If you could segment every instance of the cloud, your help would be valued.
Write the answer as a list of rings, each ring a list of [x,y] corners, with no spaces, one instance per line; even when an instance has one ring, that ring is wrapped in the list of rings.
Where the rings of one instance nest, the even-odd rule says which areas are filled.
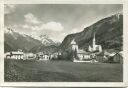
[[[81,31],[80,30],[76,28],[74,28],[73,30],[72,28],[72,33],[76,33]]]
[[[64,33],[64,28],[62,24],[60,22],[52,21],[44,23],[43,20],[39,20],[36,16],[31,13],[27,13],[29,14],[25,14],[24,17],[24,24],[18,24],[17,27],[14,27],[21,32],[24,31],[25,34],[28,34],[32,36],[33,37],[38,39],[38,36],[42,34],[46,34],[47,35],[52,39],[55,41],[62,41],[64,37],[66,34],[62,33],[63,31]]]
[[[45,23],[44,22],[40,20],[35,16],[31,13],[29,13],[25,15],[24,16],[26,24],[22,27],[25,28],[31,28],[33,30],[41,30],[54,31],[62,31],[64,28],[61,23],[53,21],[52,21]]]
[[[40,24],[41,22],[36,18],[38,17],[36,17],[31,13],[27,13],[29,14],[24,15],[25,19],[25,22],[33,24]]]
[[[26,29],[30,28],[30,26],[26,24],[22,26],[22,27]]]
[[[31,26],[31,29],[35,31],[40,30],[41,30],[41,27],[39,26]]]
[[[8,4],[4,5],[4,14],[9,14],[15,11],[16,7],[16,5],[11,4]]]
[[[53,31],[61,31],[65,28],[60,24],[62,23],[51,21],[53,22],[49,22],[47,23],[42,25],[41,28],[41,29]]]
[[[83,31],[84,27],[80,27],[82,28],[74,28],[69,31],[68,34],[77,33]]]
[[[43,24],[35,25],[26,24],[22,25],[22,28],[26,29],[30,29],[35,31],[36,30],[41,31],[45,30],[43,31],[50,31],[59,32],[63,30],[64,28],[61,23],[57,22],[52,22],[54,21]]]

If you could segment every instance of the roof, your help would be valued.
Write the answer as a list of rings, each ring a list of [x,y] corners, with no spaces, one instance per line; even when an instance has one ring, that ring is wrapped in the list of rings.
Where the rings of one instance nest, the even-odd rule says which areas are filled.
[[[13,51],[11,52],[10,53],[10,54],[21,55],[23,54],[23,52],[17,51]]]
[[[123,51],[120,51],[119,54],[123,55]]]
[[[110,53],[116,53],[120,51],[113,49],[108,49],[104,51]]]
[[[71,42],[71,44],[76,44],[75,40],[74,38]]]
[[[37,54],[41,55],[45,54],[43,52],[38,52]]]
[[[119,55],[123,57],[123,51],[117,53],[113,56]]]
[[[87,52],[83,50],[78,50],[77,53],[80,54],[90,54],[90,52]]]
[[[6,52],[5,55],[10,55],[10,52]]]

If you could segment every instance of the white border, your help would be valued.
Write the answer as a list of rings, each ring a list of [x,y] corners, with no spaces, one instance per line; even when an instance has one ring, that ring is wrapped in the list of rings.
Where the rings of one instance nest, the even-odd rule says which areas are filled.
[[[3,79],[4,81],[3,77],[4,73],[4,58],[3,60],[4,56],[3,58],[4,52],[4,43],[3,45],[4,41],[4,34],[3,30],[4,26],[4,15],[1,13],[4,13],[4,8],[3,10],[4,6],[4,5],[0,3],[0,14],[1,12],[0,17],[0,86],[2,82]]]
[[[123,43],[124,55],[123,73],[124,77],[123,78],[123,82],[4,82],[4,60],[2,59],[4,54],[3,51],[4,53],[3,46],[4,48],[3,41],[4,37],[3,36],[4,20],[4,14],[0,14],[0,86],[21,86],[25,87],[23,86],[30,87],[28,86],[39,87],[43,87],[41,86],[46,87],[124,87],[128,85],[127,82],[128,84],[128,70],[127,72],[128,66],[128,62],[126,57],[128,57],[128,53],[127,55],[128,49],[127,50],[128,41],[127,37],[128,35],[127,30],[128,26],[127,23],[127,19],[125,18],[128,18],[128,4],[127,0],[12,0],[14,1],[10,0],[3,0],[5,1],[0,1],[0,13],[4,13],[4,9],[3,11],[4,5],[2,4],[123,4],[124,23],[123,27],[123,31],[124,35],[123,34],[124,39]]]
[[[123,73],[124,77],[123,77],[125,85],[128,86],[128,58],[127,60],[128,54],[128,1],[126,0],[124,2],[123,11],[123,15],[124,13],[123,18],[124,16],[123,21],[123,31],[124,29],[123,34],[123,43],[124,57],[124,65],[123,68],[124,66],[123,71],[124,69]]]
[[[4,3],[7,4],[122,4],[123,2],[123,0],[26,0],[28,1],[24,0],[12,0],[14,1],[10,0],[4,0]]]

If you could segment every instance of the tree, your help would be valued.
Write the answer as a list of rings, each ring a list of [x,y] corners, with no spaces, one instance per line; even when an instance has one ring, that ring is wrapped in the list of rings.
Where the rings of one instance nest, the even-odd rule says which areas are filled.
[[[75,49],[74,54],[74,58],[77,59],[78,59],[77,50],[78,49]]]

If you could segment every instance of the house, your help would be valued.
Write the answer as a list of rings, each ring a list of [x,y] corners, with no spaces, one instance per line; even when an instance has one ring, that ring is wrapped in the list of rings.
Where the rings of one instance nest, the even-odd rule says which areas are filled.
[[[113,61],[116,63],[123,63],[123,57],[121,53],[119,52],[117,53],[113,56]]]
[[[32,53],[25,53],[24,56],[24,60],[32,60],[36,58],[36,55]]]
[[[11,58],[11,56],[10,52],[6,52],[5,54],[4,52],[4,58],[7,59]]]
[[[44,60],[50,60],[50,56],[48,54],[44,54],[43,59]]]
[[[82,50],[78,50],[77,52],[77,56],[78,56],[80,60],[89,60],[90,58],[90,53],[85,51],[81,49]]]
[[[40,52],[36,54],[37,61],[38,60],[50,60],[50,54],[49,54],[45,52]]]
[[[90,52],[96,52],[94,51],[102,52],[102,46],[100,45],[96,45],[95,33],[94,32],[93,42],[92,40],[92,45],[89,45],[88,50]]]
[[[6,58],[9,59],[23,59],[24,55],[23,51],[19,49],[17,51],[13,51],[5,53],[6,54]]]
[[[123,57],[121,53],[119,52],[115,52],[117,53],[110,54],[108,57],[108,62],[113,63],[123,63]]]
[[[57,60],[58,59],[62,59],[62,51],[58,51],[51,54],[51,59]]]
[[[44,53],[42,52],[38,52],[36,55],[36,59],[38,60],[42,60],[44,55]]]
[[[51,55],[51,59],[58,59],[58,53],[56,52],[52,54]]]
[[[107,58],[107,62],[114,63],[123,63],[123,55],[122,51],[118,52],[120,51],[112,50],[108,50],[104,52],[104,56]]]

